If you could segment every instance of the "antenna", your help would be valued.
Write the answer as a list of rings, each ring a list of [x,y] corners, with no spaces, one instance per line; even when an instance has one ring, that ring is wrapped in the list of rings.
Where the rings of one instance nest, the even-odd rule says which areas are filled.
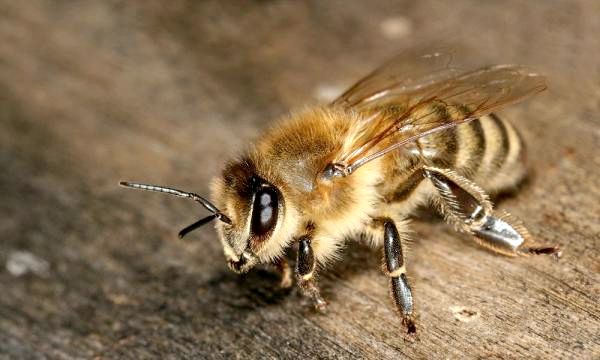
[[[201,219],[190,225],[184,228],[180,231],[178,235],[180,239],[181,239],[190,232],[191,232],[212,221],[216,218],[216,214],[213,214]]]
[[[172,188],[161,186],[137,183],[121,181],[120,180],[119,185],[124,187],[141,190],[165,193],[179,197],[191,199],[199,203],[213,214],[204,218],[203,218],[181,230],[178,237],[183,238],[188,233],[210,222],[215,219],[218,219],[228,224],[232,223],[230,219],[217,208],[216,206],[206,199],[194,193],[184,191]]]

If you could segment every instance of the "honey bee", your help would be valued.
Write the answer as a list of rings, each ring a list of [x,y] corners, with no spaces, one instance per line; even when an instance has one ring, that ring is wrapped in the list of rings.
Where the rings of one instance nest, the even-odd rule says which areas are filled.
[[[520,65],[495,65],[466,71],[452,65],[452,53],[436,51],[396,57],[362,79],[330,104],[293,113],[285,117],[268,130],[242,155],[226,164],[221,175],[212,181],[212,202],[196,194],[161,186],[122,182],[125,187],[161,192],[194,200],[203,205],[211,214],[179,232],[180,237],[214,220],[229,268],[237,273],[245,273],[258,264],[272,264],[282,273],[282,286],[289,287],[293,283],[292,269],[284,257],[285,250],[297,246],[297,259],[294,271],[299,288],[320,310],[326,306],[317,286],[316,273],[338,257],[339,251],[348,240],[366,238],[371,245],[383,247],[383,272],[389,279],[391,296],[408,334],[417,333],[412,290],[407,278],[406,243],[409,237],[409,218],[420,205],[432,205],[457,230],[471,235],[480,244],[504,255],[560,254],[558,246],[544,246],[533,239],[520,221],[503,211],[494,211],[489,196],[517,185],[526,174],[524,142],[514,126],[492,113],[510,104],[518,102],[547,88],[544,77]]]

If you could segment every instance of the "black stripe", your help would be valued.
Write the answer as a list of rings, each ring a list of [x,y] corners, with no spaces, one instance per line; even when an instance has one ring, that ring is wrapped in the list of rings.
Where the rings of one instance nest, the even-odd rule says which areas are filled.
[[[441,133],[441,135],[445,135],[445,148],[444,155],[445,161],[448,167],[454,167],[456,163],[459,145],[458,136],[458,131],[456,127],[453,127]],[[453,121],[450,114],[444,105],[443,111],[447,123]],[[440,112],[440,116],[442,115]]]
[[[494,122],[500,133],[501,141],[501,147],[499,152],[495,156],[493,163],[499,168],[504,164],[509,153],[510,149],[510,145],[507,128],[504,123],[499,117],[492,113],[489,116]]]
[[[442,155],[439,159],[434,159],[434,164],[441,166],[452,168],[456,165],[459,144],[458,139],[458,131],[456,127],[454,127],[447,130],[440,134],[440,136],[443,136],[444,146],[444,151]]]
[[[474,147],[469,155],[470,157],[468,168],[474,174],[478,171],[482,163],[484,157],[486,146],[485,136],[482,124],[480,118],[472,121],[467,124],[471,132],[474,139]]]
[[[458,132],[455,126],[439,133],[428,136],[422,139],[421,145],[424,147],[433,148],[436,150],[436,156],[430,159],[435,166],[447,168],[452,168],[456,163],[459,144],[458,139]],[[451,115],[447,110],[447,106],[435,106],[434,109],[437,113],[436,115],[445,123],[449,123],[453,122]]]

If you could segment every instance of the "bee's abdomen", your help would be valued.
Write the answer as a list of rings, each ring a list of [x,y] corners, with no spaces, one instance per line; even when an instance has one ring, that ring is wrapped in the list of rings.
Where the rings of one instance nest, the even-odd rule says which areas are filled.
[[[524,160],[525,148],[519,133],[509,122],[502,119],[494,114],[490,114],[479,119],[457,127],[455,136],[458,147],[454,169],[481,185],[484,189],[490,192],[496,192],[516,185],[523,177],[525,173],[525,165]]]
[[[513,187],[521,181],[525,174],[525,148],[521,137],[515,128],[508,122],[495,115],[491,114],[447,130],[418,139],[415,143],[416,151],[426,164],[440,168],[451,169],[463,176],[474,181],[486,191],[490,193],[496,193]],[[391,185],[392,190],[386,197],[389,202],[400,202],[409,200],[416,194],[421,193],[417,190],[424,178],[418,167],[424,163],[414,158],[397,157],[393,165],[396,169],[394,179]]]

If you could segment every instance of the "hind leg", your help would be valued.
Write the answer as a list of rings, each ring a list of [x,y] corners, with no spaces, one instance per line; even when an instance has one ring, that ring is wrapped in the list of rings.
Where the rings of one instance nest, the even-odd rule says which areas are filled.
[[[527,230],[519,220],[505,212],[495,213],[487,196],[481,188],[474,183],[450,170],[425,166],[424,170],[425,176],[434,186],[438,194],[435,198],[446,220],[454,225],[458,230],[472,234],[480,244],[502,254],[509,255],[554,254],[559,257],[560,253],[558,246],[543,246],[534,241]]]

